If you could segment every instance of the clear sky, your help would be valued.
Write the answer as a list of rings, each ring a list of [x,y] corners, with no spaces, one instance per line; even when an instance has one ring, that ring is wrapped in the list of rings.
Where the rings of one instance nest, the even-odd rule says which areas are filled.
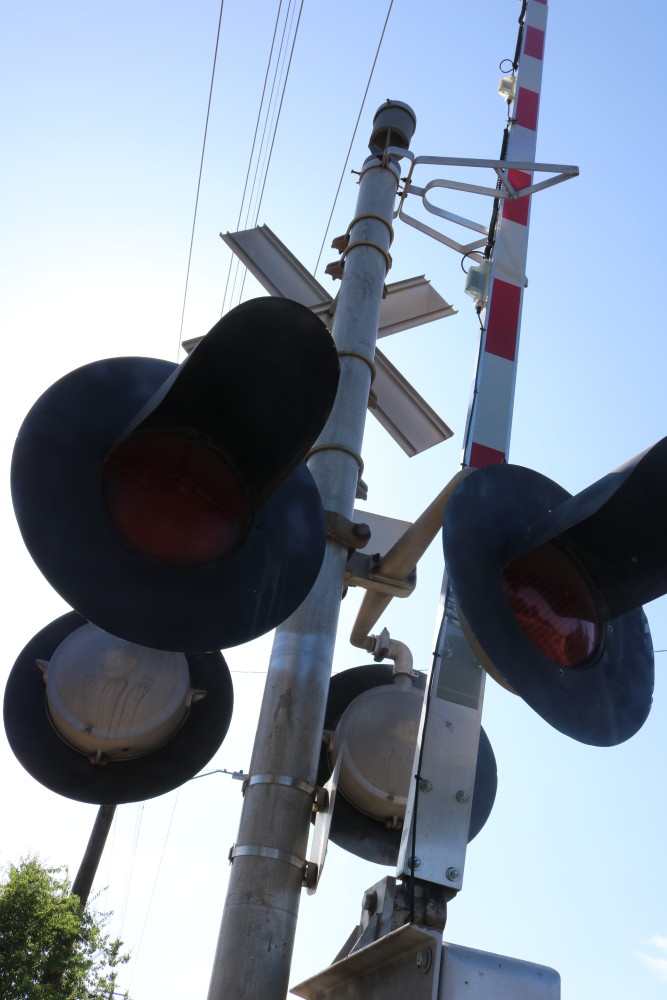
[[[219,10],[218,0],[61,0],[5,4],[0,70],[3,159],[0,311],[4,336],[2,463],[6,471],[20,421],[40,393],[65,372],[95,359],[134,354],[177,360],[191,229]],[[534,197],[510,460],[537,469],[575,493],[665,434],[663,313],[657,265],[649,263],[664,225],[664,4],[656,0],[637,5],[551,0],[538,141],[540,161],[578,164],[582,176]],[[665,654],[657,654],[655,709],[635,739],[611,750],[583,746],[554,731],[519,700],[489,681],[483,721],[497,756],[500,789],[490,821],[469,849],[462,893],[450,905],[445,939],[558,968],[566,1000],[667,998],[667,869],[664,862]],[[266,222],[309,269],[314,269],[387,10],[387,0],[305,0],[259,212],[259,183],[249,210],[241,201],[278,4],[276,0],[225,0],[182,338],[203,334],[220,317],[231,259],[218,233]],[[97,879],[99,907],[115,911],[111,926],[134,953],[120,983],[137,1000],[179,1000],[206,994],[241,803],[240,784],[219,772],[153,801],[120,808]],[[374,111],[388,96],[411,104],[419,120],[412,148],[419,155],[497,156],[506,109],[496,92],[500,61],[514,56],[519,0],[395,0],[327,240],[347,229],[357,197],[353,169],[362,164]],[[409,460],[370,417],[364,444],[369,511],[414,519],[457,470],[475,358],[477,324],[456,253],[397,222],[390,281],[424,274],[459,311],[455,317],[385,340],[382,349],[457,433],[454,439]],[[1,735],[0,864],[32,851],[75,874],[97,809],[60,798],[32,781],[15,760]],[[302,900],[292,983],[328,965],[357,921],[363,891],[388,871],[331,848],[319,892]],[[2,674],[35,632],[66,610],[23,549],[6,488],[1,497],[5,578]],[[247,768],[271,639],[226,652],[237,694],[233,726],[210,768]],[[390,608],[381,623],[411,647],[418,669],[428,669],[443,561],[437,542],[425,558],[415,596]],[[365,662],[346,641],[361,595],[351,592],[344,603],[334,671]],[[667,607],[664,597],[647,608],[655,649],[667,649]],[[487,223],[490,202],[453,199],[443,192],[439,204]],[[322,267],[337,254],[325,248],[316,276],[335,292]],[[293,28],[299,11],[284,4]],[[239,300],[240,281],[225,303]],[[258,292],[246,281],[243,298]]]

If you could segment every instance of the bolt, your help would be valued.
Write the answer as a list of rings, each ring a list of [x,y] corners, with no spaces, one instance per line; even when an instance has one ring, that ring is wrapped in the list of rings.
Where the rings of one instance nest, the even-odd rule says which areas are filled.
[[[426,973],[430,968],[432,960],[432,953],[431,949],[427,949],[417,954],[416,962],[418,969]]]
[[[446,878],[450,881],[457,881],[460,876],[460,872],[457,868],[453,867],[449,867],[446,871]]]
[[[430,793],[433,787],[431,782],[425,779],[422,779],[419,784],[419,790],[424,793]]]
[[[416,870],[420,868],[422,864],[422,860],[417,857],[411,857],[408,861],[408,867],[412,870]]]
[[[354,536],[360,539],[366,539],[370,538],[371,530],[368,524],[362,523],[355,523],[352,529]]]
[[[372,913],[375,909],[377,902],[377,895],[376,891],[366,891],[363,898],[362,909]]]
[[[458,790],[456,793],[456,799],[458,803],[464,804],[469,801],[469,794],[464,790]]]

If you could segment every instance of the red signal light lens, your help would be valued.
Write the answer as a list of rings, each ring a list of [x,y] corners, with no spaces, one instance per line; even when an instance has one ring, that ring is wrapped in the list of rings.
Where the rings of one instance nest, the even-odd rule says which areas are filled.
[[[578,567],[563,551],[547,543],[512,561],[503,570],[504,587],[507,599],[518,623],[526,635],[546,658],[561,666],[570,668],[583,666],[591,659],[599,644],[601,632],[600,617],[590,587]]]
[[[237,479],[218,453],[196,436],[180,429],[154,428],[132,434],[110,453],[105,462],[103,472],[103,487],[105,503],[112,521],[125,540],[137,551],[160,562],[184,566],[211,564],[232,550],[242,535],[251,514]]]

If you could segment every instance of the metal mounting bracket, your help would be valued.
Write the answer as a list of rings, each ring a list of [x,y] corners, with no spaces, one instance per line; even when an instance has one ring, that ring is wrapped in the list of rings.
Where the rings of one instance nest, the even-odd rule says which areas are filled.
[[[337,511],[325,510],[327,530],[327,536],[333,539],[347,549],[352,550],[365,547],[371,538],[371,528],[364,522],[352,521]]]
[[[390,596],[407,597],[414,591],[416,584],[416,569],[405,577],[399,577],[382,573],[382,559],[378,553],[369,555],[355,551],[348,560],[344,578],[346,586],[358,586]]]
[[[400,200],[395,216],[413,227],[464,255],[480,262],[484,257],[476,251],[484,245],[489,231],[487,226],[440,208],[429,199],[429,192],[435,188],[441,188],[486,196],[502,200],[515,200],[526,197],[578,175],[578,166],[517,160],[483,159],[459,157],[415,156],[403,150],[403,156],[411,160],[410,170],[405,178]],[[497,186],[488,186],[441,178],[432,180],[422,187],[412,184],[412,176],[417,165],[447,166],[459,168],[483,168],[493,170],[496,175]],[[404,212],[404,203],[409,193],[420,197],[427,211],[445,220],[482,234],[481,238],[465,244],[443,234]],[[530,183],[533,173],[548,173],[552,175],[534,183]],[[529,180],[526,186],[517,187],[518,177]],[[390,148],[389,153],[397,152]]]

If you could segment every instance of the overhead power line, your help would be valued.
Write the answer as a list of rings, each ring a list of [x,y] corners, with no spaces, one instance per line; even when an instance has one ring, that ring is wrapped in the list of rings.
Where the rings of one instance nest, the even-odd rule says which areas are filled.
[[[191,264],[198,207],[207,137],[218,52],[220,39],[224,0],[221,0],[215,46],[204,131],[194,209],[187,266],[177,349],[177,355],[182,339],[186,304]]]
[[[237,228],[251,228],[256,224],[262,202],[272,156],[301,19],[304,0],[300,2],[295,27],[296,0],[289,0],[282,27],[278,52],[274,59],[277,30],[283,5],[280,1],[261,99],[240,209]],[[221,311],[221,316],[229,305],[237,303],[242,296],[246,275],[244,269],[238,293],[235,288],[239,275],[239,262],[230,258],[230,262]],[[274,68],[269,95],[266,97],[267,82],[272,63]],[[255,167],[252,183],[248,193],[248,180],[254,159]],[[230,276],[234,266],[234,277],[230,294],[229,292]],[[257,136],[262,118],[263,124],[259,144]],[[259,193],[253,210],[253,203],[257,190]]]
[[[280,0],[276,16],[270,50],[267,62],[262,90],[248,163],[236,226],[237,231],[241,228],[241,223],[251,170],[255,152],[267,87],[268,79],[273,57],[280,18],[284,0]],[[229,263],[221,311],[221,315],[224,314],[233,265],[235,258],[230,254]],[[238,271],[238,261],[236,261],[235,282]]]
[[[382,30],[369,75],[348,149],[339,180],[316,263],[312,273],[315,274],[319,266],[334,212],[340,192],[353,145],[364,108],[384,37],[394,1],[390,0]]]

